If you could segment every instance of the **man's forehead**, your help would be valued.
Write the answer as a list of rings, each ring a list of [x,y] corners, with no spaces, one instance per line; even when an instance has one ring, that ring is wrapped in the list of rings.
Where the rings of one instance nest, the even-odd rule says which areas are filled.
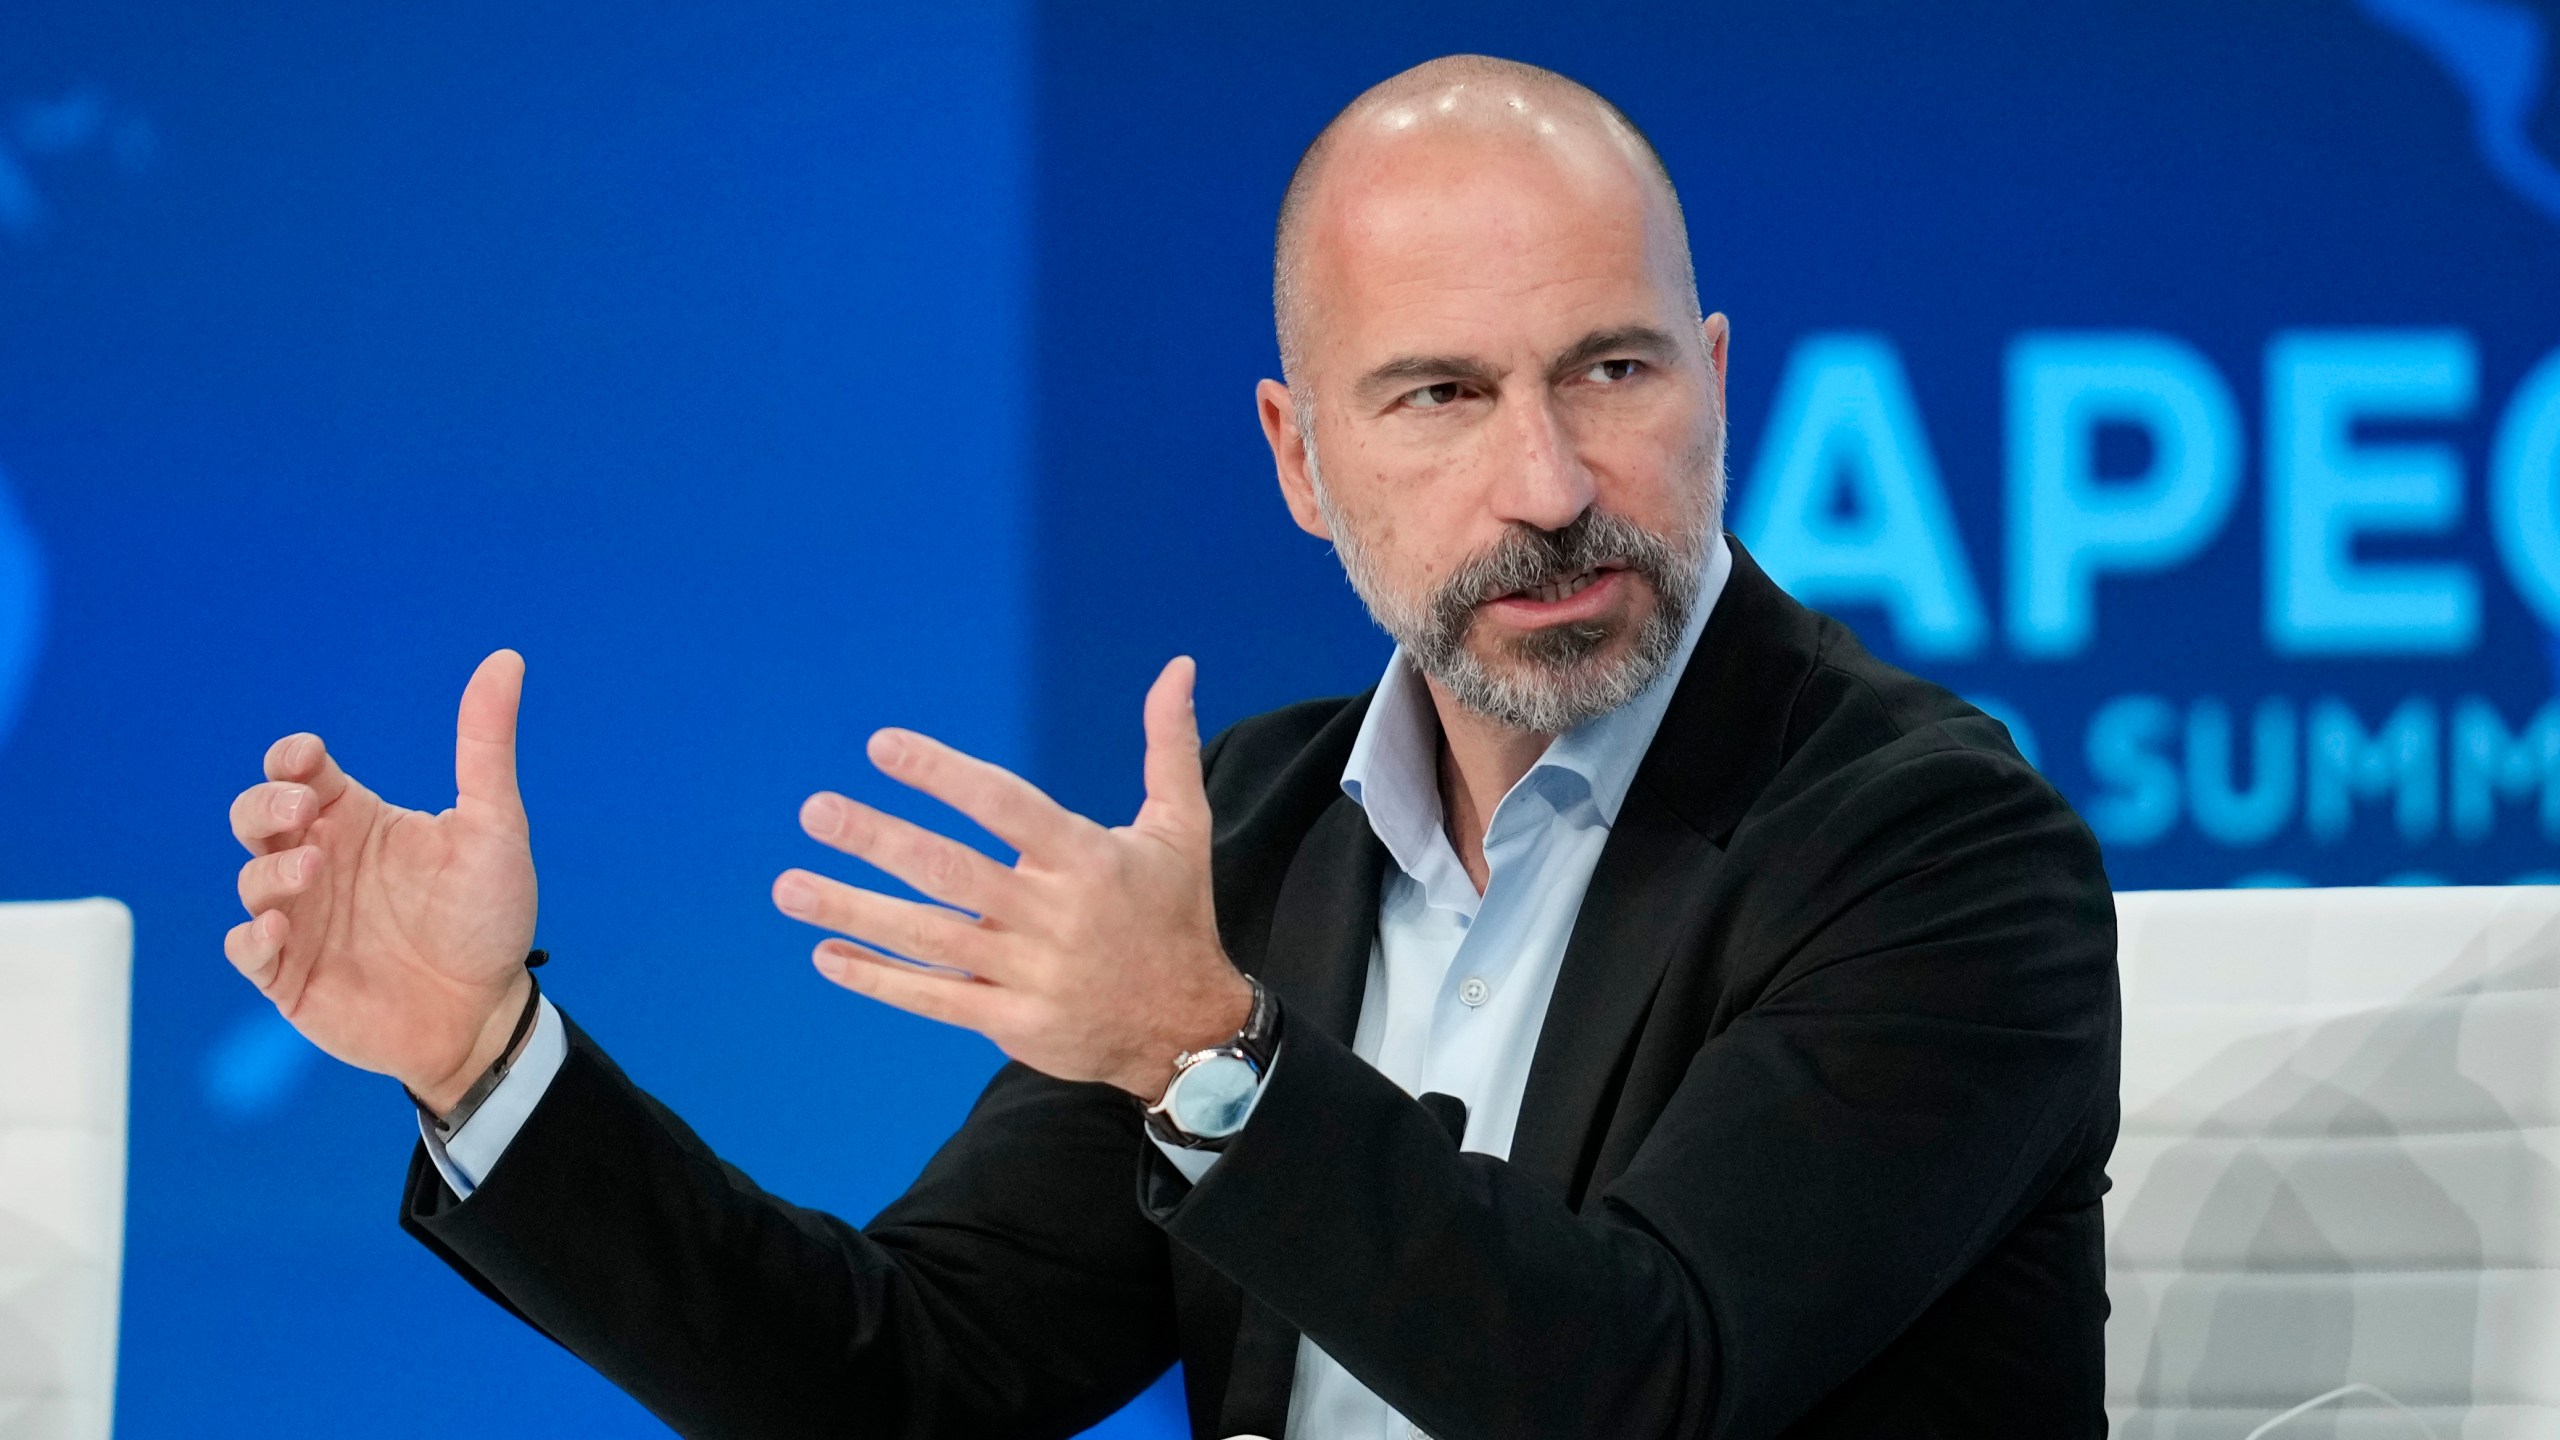
[[[1345,284],[1326,306],[1319,343],[1332,362],[1363,368],[1399,356],[1428,355],[1471,358],[1498,369],[1547,363],[1594,334],[1647,328],[1666,332],[1678,326],[1677,303],[1653,272],[1637,262],[1571,268],[1515,266],[1492,273],[1432,263],[1429,256],[1409,252]]]

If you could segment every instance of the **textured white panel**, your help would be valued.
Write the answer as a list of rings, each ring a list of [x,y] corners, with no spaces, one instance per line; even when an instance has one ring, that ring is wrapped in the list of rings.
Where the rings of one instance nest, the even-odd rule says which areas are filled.
[[[2489,1130],[2560,1124],[2560,1076],[2546,1060],[2560,1040],[2560,1018],[2547,989],[2460,993],[2326,1013],[2297,1008],[2132,1006],[2146,1042],[2139,1053],[2127,1052],[2122,1087],[2128,1132],[2184,1135],[2215,1126],[2240,1134],[2335,1134],[2360,1126],[2376,1133]]]
[[[2155,892],[2118,896],[2126,1009],[2123,1130],[2108,1207],[2110,1405],[2117,1435],[2152,1440],[2236,1440],[2292,1405],[2351,1381],[2377,1385],[2418,1411],[2440,1437],[2560,1440],[2560,887]],[[2360,1402],[2306,1416],[2268,1437],[2416,1435],[2392,1410]]]
[[[2130,1267],[2287,1269],[2331,1265],[2352,1256],[2360,1270],[2538,1265],[2560,1269],[2560,1131],[2533,1132],[2252,1138],[2216,1134],[2182,1139],[2145,1135],[2121,1137],[2110,1170],[2118,1188],[2108,1251],[2110,1263]]]
[[[128,910],[113,900],[0,905],[0,1440],[105,1440],[111,1429],[123,1228],[132,927]]]
[[[2560,1302],[2560,1275],[2540,1270],[2273,1273],[2245,1271],[2164,1273],[2115,1271],[2110,1272],[2111,1299],[2119,1312],[2109,1331],[2110,1394],[2117,1401],[2257,1408],[2261,1419],[2351,1380],[2376,1385],[2411,1406],[2479,1404],[2560,1407],[2560,1372],[2519,1351],[2516,1334],[2490,1323],[2491,1317],[2550,1313]]]

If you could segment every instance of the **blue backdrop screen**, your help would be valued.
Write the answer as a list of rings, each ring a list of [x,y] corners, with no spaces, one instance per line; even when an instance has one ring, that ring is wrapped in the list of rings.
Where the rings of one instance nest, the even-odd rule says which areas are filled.
[[[639,1076],[769,1187],[858,1217],[910,1179],[997,1061],[988,1046],[833,992],[763,897],[780,867],[819,860],[791,816],[819,785],[889,801],[858,753],[874,725],[908,723],[1022,768],[1077,807],[1116,822],[1137,799],[1138,696],[1168,654],[1198,654],[1211,720],[1369,684],[1386,654],[1324,549],[1288,525],[1251,412],[1251,383],[1276,371],[1267,306],[1270,219],[1298,148],[1364,85],[1431,54],[1478,49],[1552,65],[1609,93],[1653,134],[1685,196],[1706,301],[1735,320],[1731,525],[1770,570],[1885,653],[1994,707],[2098,829],[2122,886],[2498,882],[2560,874],[2560,116],[2547,0],[1904,6],[1871,0],[1644,7],[1303,5],[1288,15],[1137,5],[760,6],[751,11],[33,4],[0,63],[0,893],[121,896],[139,919],[121,1430],[135,1436],[660,1433],[645,1414],[441,1271],[390,1219],[412,1131],[395,1088],[315,1057],[221,961],[236,859],[222,812],[275,735],[310,727],[395,800],[447,803],[452,700],[479,655],[512,643],[532,662],[523,744],[555,994]],[[1161,1389],[1117,1425],[1172,1434],[1177,1410]]]

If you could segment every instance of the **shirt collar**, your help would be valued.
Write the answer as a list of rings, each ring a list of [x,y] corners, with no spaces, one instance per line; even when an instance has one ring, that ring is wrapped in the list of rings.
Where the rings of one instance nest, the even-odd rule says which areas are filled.
[[[1341,780],[1343,791],[1363,808],[1374,832],[1403,872],[1417,874],[1442,838],[1443,818],[1436,773],[1440,728],[1429,690],[1411,658],[1399,647],[1391,657],[1355,740]],[[1714,535],[1703,564],[1698,595],[1671,662],[1648,688],[1626,704],[1556,737],[1519,785],[1526,786],[1569,775],[1584,783],[1604,825],[1612,825],[1732,569],[1731,552],[1722,534]]]

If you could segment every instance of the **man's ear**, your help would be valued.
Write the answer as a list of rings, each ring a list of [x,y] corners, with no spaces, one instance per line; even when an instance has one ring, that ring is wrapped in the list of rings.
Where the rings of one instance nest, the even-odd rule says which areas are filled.
[[[1315,496],[1315,487],[1294,409],[1297,397],[1280,381],[1265,379],[1257,383],[1256,394],[1259,418],[1273,457],[1281,491],[1292,516],[1301,529],[1321,539],[1332,539]]]
[[[1717,408],[1720,415],[1724,412],[1730,337],[1730,320],[1721,311],[1707,315],[1701,322],[1704,343],[1710,367]]]

